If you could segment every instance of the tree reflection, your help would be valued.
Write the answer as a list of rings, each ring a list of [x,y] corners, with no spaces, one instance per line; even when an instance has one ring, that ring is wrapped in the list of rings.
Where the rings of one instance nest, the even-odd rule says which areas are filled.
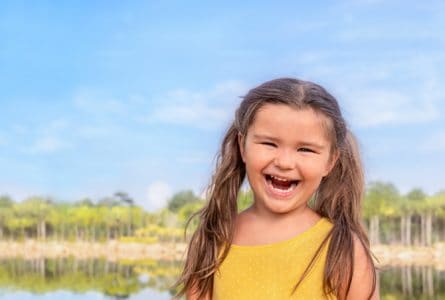
[[[124,299],[141,290],[147,288],[163,291],[169,291],[175,280],[180,271],[180,262],[175,262],[144,260],[136,263],[122,262],[113,262],[95,259],[81,260],[70,258],[48,259],[41,258],[32,260],[16,259],[0,260],[0,287],[4,287],[27,291],[34,293],[45,293],[62,289],[82,293],[89,291],[98,291],[114,299]],[[142,275],[147,276],[149,280],[140,280]]]
[[[382,299],[445,299],[445,271],[435,270],[435,266],[400,266],[398,267],[389,267],[382,270],[380,277],[380,283]]]
[[[136,261],[123,261],[115,262],[99,259],[77,260],[73,258],[45,259],[41,258],[32,260],[16,259],[0,260],[0,286],[35,293],[46,293],[58,290],[65,290],[83,294],[88,291],[96,291],[101,293],[108,299],[125,299],[136,293],[147,288],[161,292],[168,291],[172,296],[176,292],[172,287],[180,273],[182,262],[158,261],[148,259]],[[379,278],[381,299],[445,299],[445,270],[431,266],[399,266],[397,267],[385,267],[381,270]]]

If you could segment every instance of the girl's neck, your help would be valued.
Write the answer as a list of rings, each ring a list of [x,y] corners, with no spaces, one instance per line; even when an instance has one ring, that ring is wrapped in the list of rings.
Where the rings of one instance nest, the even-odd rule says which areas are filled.
[[[282,213],[284,214],[275,213],[262,209],[254,204],[243,212],[241,214],[245,212],[252,217],[257,220],[258,223],[260,223],[271,226],[275,225],[285,225],[283,224],[293,225],[294,228],[300,225],[309,224],[314,224],[321,218],[319,214],[306,205],[293,211],[289,213]]]
[[[298,213],[290,214],[273,215],[262,212],[254,206],[252,206],[239,214],[236,221],[234,239],[234,244],[243,245],[252,245],[265,244],[277,242],[291,238],[307,230],[316,224],[321,218],[318,214],[308,207]]]

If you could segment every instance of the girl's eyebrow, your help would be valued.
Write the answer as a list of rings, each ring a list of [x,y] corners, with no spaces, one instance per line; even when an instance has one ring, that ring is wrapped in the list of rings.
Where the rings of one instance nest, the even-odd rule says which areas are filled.
[[[301,141],[300,140],[299,145],[304,146],[315,148],[321,150],[325,148],[325,146],[321,144],[305,141]],[[258,139],[263,139],[270,140],[276,142],[277,142],[281,141],[277,138],[270,136],[262,134],[253,134],[253,138]]]
[[[318,150],[322,150],[326,147],[324,145],[316,144],[317,143],[306,142],[302,142],[301,145],[304,146],[308,146],[310,148],[314,148]]]
[[[277,138],[266,135],[258,134],[253,134],[253,137],[256,139],[265,139],[278,142],[280,140]]]

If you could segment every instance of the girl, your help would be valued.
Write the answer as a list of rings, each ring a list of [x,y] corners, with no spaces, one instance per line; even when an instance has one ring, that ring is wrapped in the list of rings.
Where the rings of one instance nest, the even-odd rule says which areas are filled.
[[[199,212],[200,222],[189,243],[184,270],[178,282],[182,287],[179,295],[187,294],[187,299],[379,299],[376,284],[376,273],[369,247],[367,236],[360,222],[361,201],[364,188],[363,172],[355,140],[345,123],[336,99],[319,85],[297,79],[283,78],[267,82],[249,91],[236,111],[235,119],[224,138],[207,196],[208,204]],[[237,214],[237,196],[246,174],[253,193],[253,205]]]

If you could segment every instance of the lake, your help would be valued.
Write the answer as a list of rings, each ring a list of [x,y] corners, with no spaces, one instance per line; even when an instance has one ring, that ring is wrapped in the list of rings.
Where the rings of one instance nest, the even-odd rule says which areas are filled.
[[[181,262],[157,261],[149,259],[137,261],[123,261],[115,262],[98,259],[79,260],[71,258],[25,260],[17,258],[0,260],[0,299],[46,300],[115,299],[128,299],[132,300],[141,299],[171,299],[175,292],[171,287],[181,270]],[[382,299],[445,299],[445,270],[440,270],[432,266],[383,267],[380,274],[380,291]]]

